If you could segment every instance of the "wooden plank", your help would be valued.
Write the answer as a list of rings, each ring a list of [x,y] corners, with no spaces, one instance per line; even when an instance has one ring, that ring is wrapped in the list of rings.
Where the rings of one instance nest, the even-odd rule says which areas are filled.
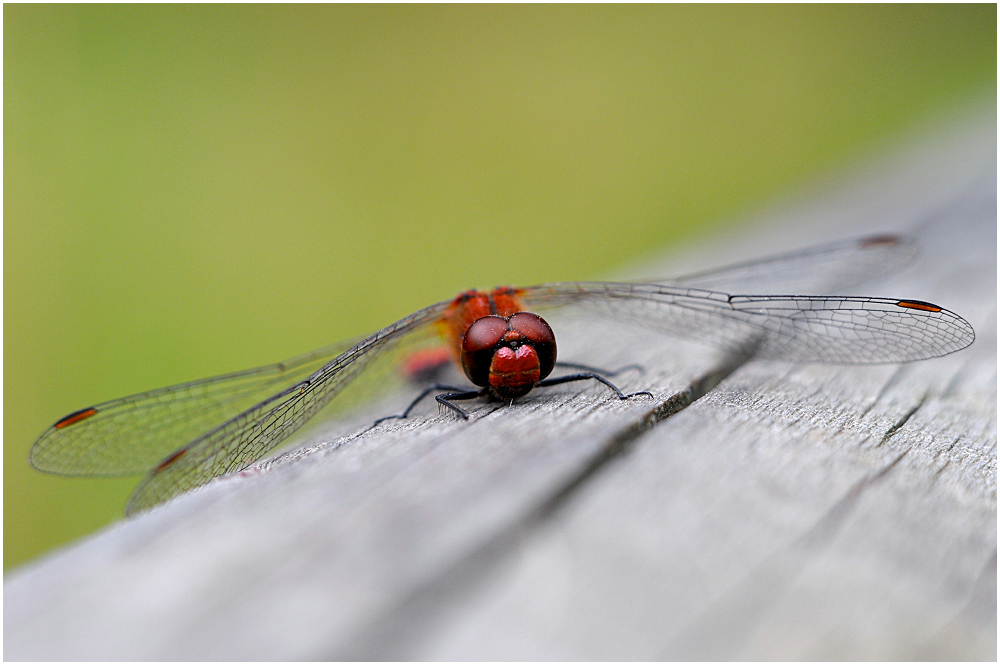
[[[905,273],[871,286],[881,293],[931,293],[973,317],[980,338],[969,352],[918,364],[870,368],[798,366],[759,362],[744,366],[692,407],[660,425],[540,524],[531,536],[503,542],[504,556],[483,552],[477,565],[457,566],[439,579],[432,604],[424,591],[408,598],[346,653],[447,660],[716,659],[995,659],[996,646],[996,344],[995,340],[996,208],[995,170],[917,224],[916,232],[926,249],[921,261]],[[432,625],[428,610],[451,590],[452,610]],[[477,582],[484,585],[471,598],[466,590]]]
[[[969,232],[961,256],[983,259],[965,264],[961,273],[969,282],[961,311],[975,312],[980,338],[969,352],[914,365],[868,368],[808,367],[755,363],[740,368],[703,399],[646,435],[631,452],[579,493],[528,540],[482,590],[415,652],[422,659],[816,660],[951,659],[993,660],[996,648],[996,433],[995,258],[975,248],[995,246],[995,219],[980,213],[978,234]],[[947,279],[930,256],[913,282]],[[934,230],[948,237],[956,228],[956,220],[945,216]]]
[[[313,431],[300,449],[239,476],[226,478],[8,575],[4,588],[5,655],[13,659],[613,658],[716,657],[908,657],[916,649],[950,658],[995,656],[995,370],[995,106],[958,121],[954,129],[870,168],[877,171],[768,214],[770,229],[694,248],[672,265],[721,263],[854,233],[914,226],[932,250],[921,265],[880,284],[888,293],[940,302],[970,318],[981,337],[966,353],[915,365],[873,368],[796,367],[758,361],[742,367],[715,351],[609,322],[581,319],[558,326],[562,358],[611,367],[640,362],[646,372],[623,377],[624,389],[652,388],[658,401],[618,402],[597,388],[566,387],[537,392],[510,407],[482,404],[468,424],[434,412],[358,435],[337,436],[375,417],[369,413]],[[675,416],[654,422],[684,392],[702,398]],[[398,400],[373,409],[380,415],[395,412]]]

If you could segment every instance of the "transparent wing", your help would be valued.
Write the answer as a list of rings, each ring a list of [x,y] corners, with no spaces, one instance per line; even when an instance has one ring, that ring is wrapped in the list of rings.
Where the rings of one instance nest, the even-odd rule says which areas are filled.
[[[874,235],[824,244],[759,260],[741,263],[709,271],[676,278],[653,278],[640,280],[649,283],[666,284],[711,290],[765,293],[795,292],[802,293],[830,293],[897,270],[911,262],[919,252],[917,245],[913,239],[898,235]]]
[[[133,495],[126,510],[129,514],[147,508],[207,482],[216,476],[243,469],[273,449],[320,411],[354,379],[376,367],[385,367],[393,363],[384,362],[388,356],[394,361],[397,354],[390,352],[404,348],[409,352],[415,345],[436,338],[435,325],[449,302],[442,302],[419,311],[377,332],[340,354],[309,376],[229,419],[173,452],[150,472]]]
[[[153,390],[98,404],[66,416],[45,431],[33,445],[29,457],[31,464],[39,470],[56,474],[103,476],[145,473],[168,454],[200,433],[244,410],[285,385],[306,377],[350,347],[351,343],[339,343],[283,362]]]
[[[852,364],[876,364],[920,360],[953,353],[971,344],[975,337],[971,325],[956,314],[932,304],[919,301],[869,297],[731,295],[720,292],[666,285],[601,282],[551,283],[524,289],[522,297],[529,310],[578,305],[670,334],[732,350],[753,348],[756,356],[800,362]]]

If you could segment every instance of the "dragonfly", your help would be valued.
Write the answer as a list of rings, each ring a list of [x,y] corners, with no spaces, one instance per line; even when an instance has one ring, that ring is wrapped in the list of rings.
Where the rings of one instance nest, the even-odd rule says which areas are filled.
[[[806,363],[869,364],[912,362],[946,355],[967,347],[976,339],[972,326],[958,314],[922,300],[866,296],[740,295],[717,290],[727,283],[767,285],[789,279],[829,284],[857,282],[896,269],[914,257],[916,244],[903,236],[883,235],[845,240],[679,279],[636,282],[560,282],[520,288],[502,287],[488,291],[472,290],[417,311],[357,341],[338,343],[282,362],[131,395],[73,411],[45,430],[31,448],[30,463],[40,471],[71,476],[145,475],[126,506],[127,515],[143,511],[225,474],[241,471],[268,454],[329,405],[344,402],[351,386],[383,387],[385,379],[416,354],[444,347],[476,389],[445,394],[443,403],[465,418],[470,414],[450,401],[482,397],[511,403],[533,389],[568,381],[596,379],[613,388],[621,399],[640,394],[625,395],[594,371],[549,378],[557,363],[555,332],[538,313],[566,307],[581,307],[623,321],[734,352],[752,346],[754,358]]]

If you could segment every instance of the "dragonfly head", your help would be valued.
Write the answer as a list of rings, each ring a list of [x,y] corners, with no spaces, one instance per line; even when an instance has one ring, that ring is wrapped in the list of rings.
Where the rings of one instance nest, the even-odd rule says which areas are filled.
[[[556,359],[556,346],[554,334],[549,326],[540,316],[527,312],[519,312],[509,317],[490,315],[479,318],[468,329],[462,339],[462,366],[468,378],[477,386],[487,387],[497,399],[507,400],[526,395],[537,382],[546,377],[553,369]]]

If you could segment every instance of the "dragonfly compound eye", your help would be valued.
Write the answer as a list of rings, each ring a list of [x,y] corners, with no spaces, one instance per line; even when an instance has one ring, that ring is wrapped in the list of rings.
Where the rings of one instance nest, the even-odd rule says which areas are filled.
[[[510,329],[519,333],[524,337],[525,341],[533,347],[538,356],[540,373],[538,380],[546,378],[553,370],[556,359],[556,343],[554,334],[551,328],[543,318],[530,312],[519,312],[510,317],[509,322]]]
[[[501,343],[509,330],[508,319],[494,315],[489,315],[480,318],[473,323],[466,332],[462,340],[462,351],[461,356],[463,369],[470,380],[474,385],[484,387],[489,384],[489,374],[494,352]]]

